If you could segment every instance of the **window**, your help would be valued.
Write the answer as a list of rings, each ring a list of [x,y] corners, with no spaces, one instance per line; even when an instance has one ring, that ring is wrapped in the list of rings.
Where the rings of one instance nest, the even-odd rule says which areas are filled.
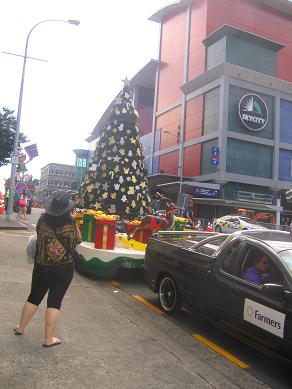
[[[232,274],[234,271],[234,265],[236,256],[238,255],[241,244],[241,241],[235,241],[228,249],[224,254],[223,252],[224,259],[222,263],[222,269],[226,272]]]
[[[197,245],[199,244],[197,244],[190,249],[192,249],[197,252],[200,253],[211,256],[215,254],[215,253],[225,240],[228,237],[223,235],[222,237],[210,240],[208,240],[208,242]]]
[[[264,251],[250,245],[249,246],[241,263],[240,272],[240,277],[246,281],[254,284],[261,285],[268,283],[279,284],[283,285],[288,286],[288,285],[282,272],[278,266],[272,258]]]

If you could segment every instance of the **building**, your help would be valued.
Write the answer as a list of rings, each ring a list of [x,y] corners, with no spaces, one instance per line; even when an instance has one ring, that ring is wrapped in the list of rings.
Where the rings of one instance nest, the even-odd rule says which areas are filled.
[[[82,182],[84,177],[87,172],[90,159],[93,153],[90,150],[78,149],[73,150],[76,156],[75,161],[76,176],[75,180],[76,184],[76,188],[74,189],[78,190]]]
[[[163,8],[149,18],[160,25],[160,36],[159,59],[151,64],[153,78],[145,76],[143,70],[138,73],[139,83],[153,91],[153,112],[151,133],[148,126],[142,139],[146,152],[150,182],[174,198],[181,192],[193,195],[197,216],[206,218],[217,217],[233,212],[237,208],[247,208],[263,212],[273,212],[279,225],[281,213],[288,203],[284,201],[284,193],[291,188],[292,175],[292,4],[288,0],[182,0]],[[91,136],[96,139],[98,125]],[[286,207],[283,212],[290,213]]]
[[[76,166],[54,163],[50,163],[41,169],[41,176],[39,186],[36,193],[38,203],[43,204],[47,197],[51,195],[55,191],[60,190],[67,191],[71,189],[75,185],[76,181]]]

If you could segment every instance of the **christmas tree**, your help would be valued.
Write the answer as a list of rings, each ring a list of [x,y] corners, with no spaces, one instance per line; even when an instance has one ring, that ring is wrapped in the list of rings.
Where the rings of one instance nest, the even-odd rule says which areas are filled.
[[[91,209],[101,210],[107,213],[115,214],[119,215],[122,219],[132,219],[148,213],[150,202],[146,172],[141,144],[139,140],[139,129],[137,123],[138,113],[135,109],[129,88],[129,82],[126,80],[123,90],[116,99],[112,110],[108,120],[105,126],[102,130],[91,162],[87,173],[84,178],[84,182],[82,185],[82,193],[84,208]]]

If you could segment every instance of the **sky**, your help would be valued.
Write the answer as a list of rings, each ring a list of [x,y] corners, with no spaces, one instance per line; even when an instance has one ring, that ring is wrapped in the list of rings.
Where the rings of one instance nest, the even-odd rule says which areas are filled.
[[[47,60],[48,62],[27,59],[20,130],[27,135],[31,143],[37,143],[39,156],[27,164],[28,171],[35,178],[40,178],[40,169],[48,163],[75,164],[75,155],[72,150],[78,148],[89,148],[85,140],[93,130],[101,115],[122,87],[122,80],[127,76],[130,80],[151,58],[158,59],[159,25],[147,19],[162,7],[169,4],[171,0],[113,0],[109,1],[91,0],[0,0],[1,13],[0,34],[0,107],[6,107],[17,112],[23,58],[2,53],[2,51],[23,55],[27,36],[31,28],[40,21],[50,19],[66,20],[71,19],[81,20],[79,27],[61,22],[47,22],[37,27],[32,33],[29,40],[28,56]],[[4,179],[10,177],[11,164],[0,169],[0,190],[3,190]]]

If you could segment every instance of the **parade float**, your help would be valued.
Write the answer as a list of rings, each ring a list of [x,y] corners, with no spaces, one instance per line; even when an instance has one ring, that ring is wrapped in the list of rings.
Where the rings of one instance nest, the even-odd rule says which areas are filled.
[[[82,243],[77,247],[81,260],[77,267],[80,272],[103,277],[111,277],[115,275],[119,268],[142,268],[148,240],[154,232],[160,229],[169,229],[174,226],[181,230],[187,219],[179,218],[175,220],[174,213],[179,209],[167,198],[159,194],[158,199],[164,212],[161,216],[153,215],[144,160],[143,151],[139,138],[139,128],[137,123],[138,113],[134,107],[128,81],[126,80],[123,89],[115,101],[107,122],[100,133],[96,148],[80,189],[79,204],[80,208],[75,210],[75,219],[82,233]]]

